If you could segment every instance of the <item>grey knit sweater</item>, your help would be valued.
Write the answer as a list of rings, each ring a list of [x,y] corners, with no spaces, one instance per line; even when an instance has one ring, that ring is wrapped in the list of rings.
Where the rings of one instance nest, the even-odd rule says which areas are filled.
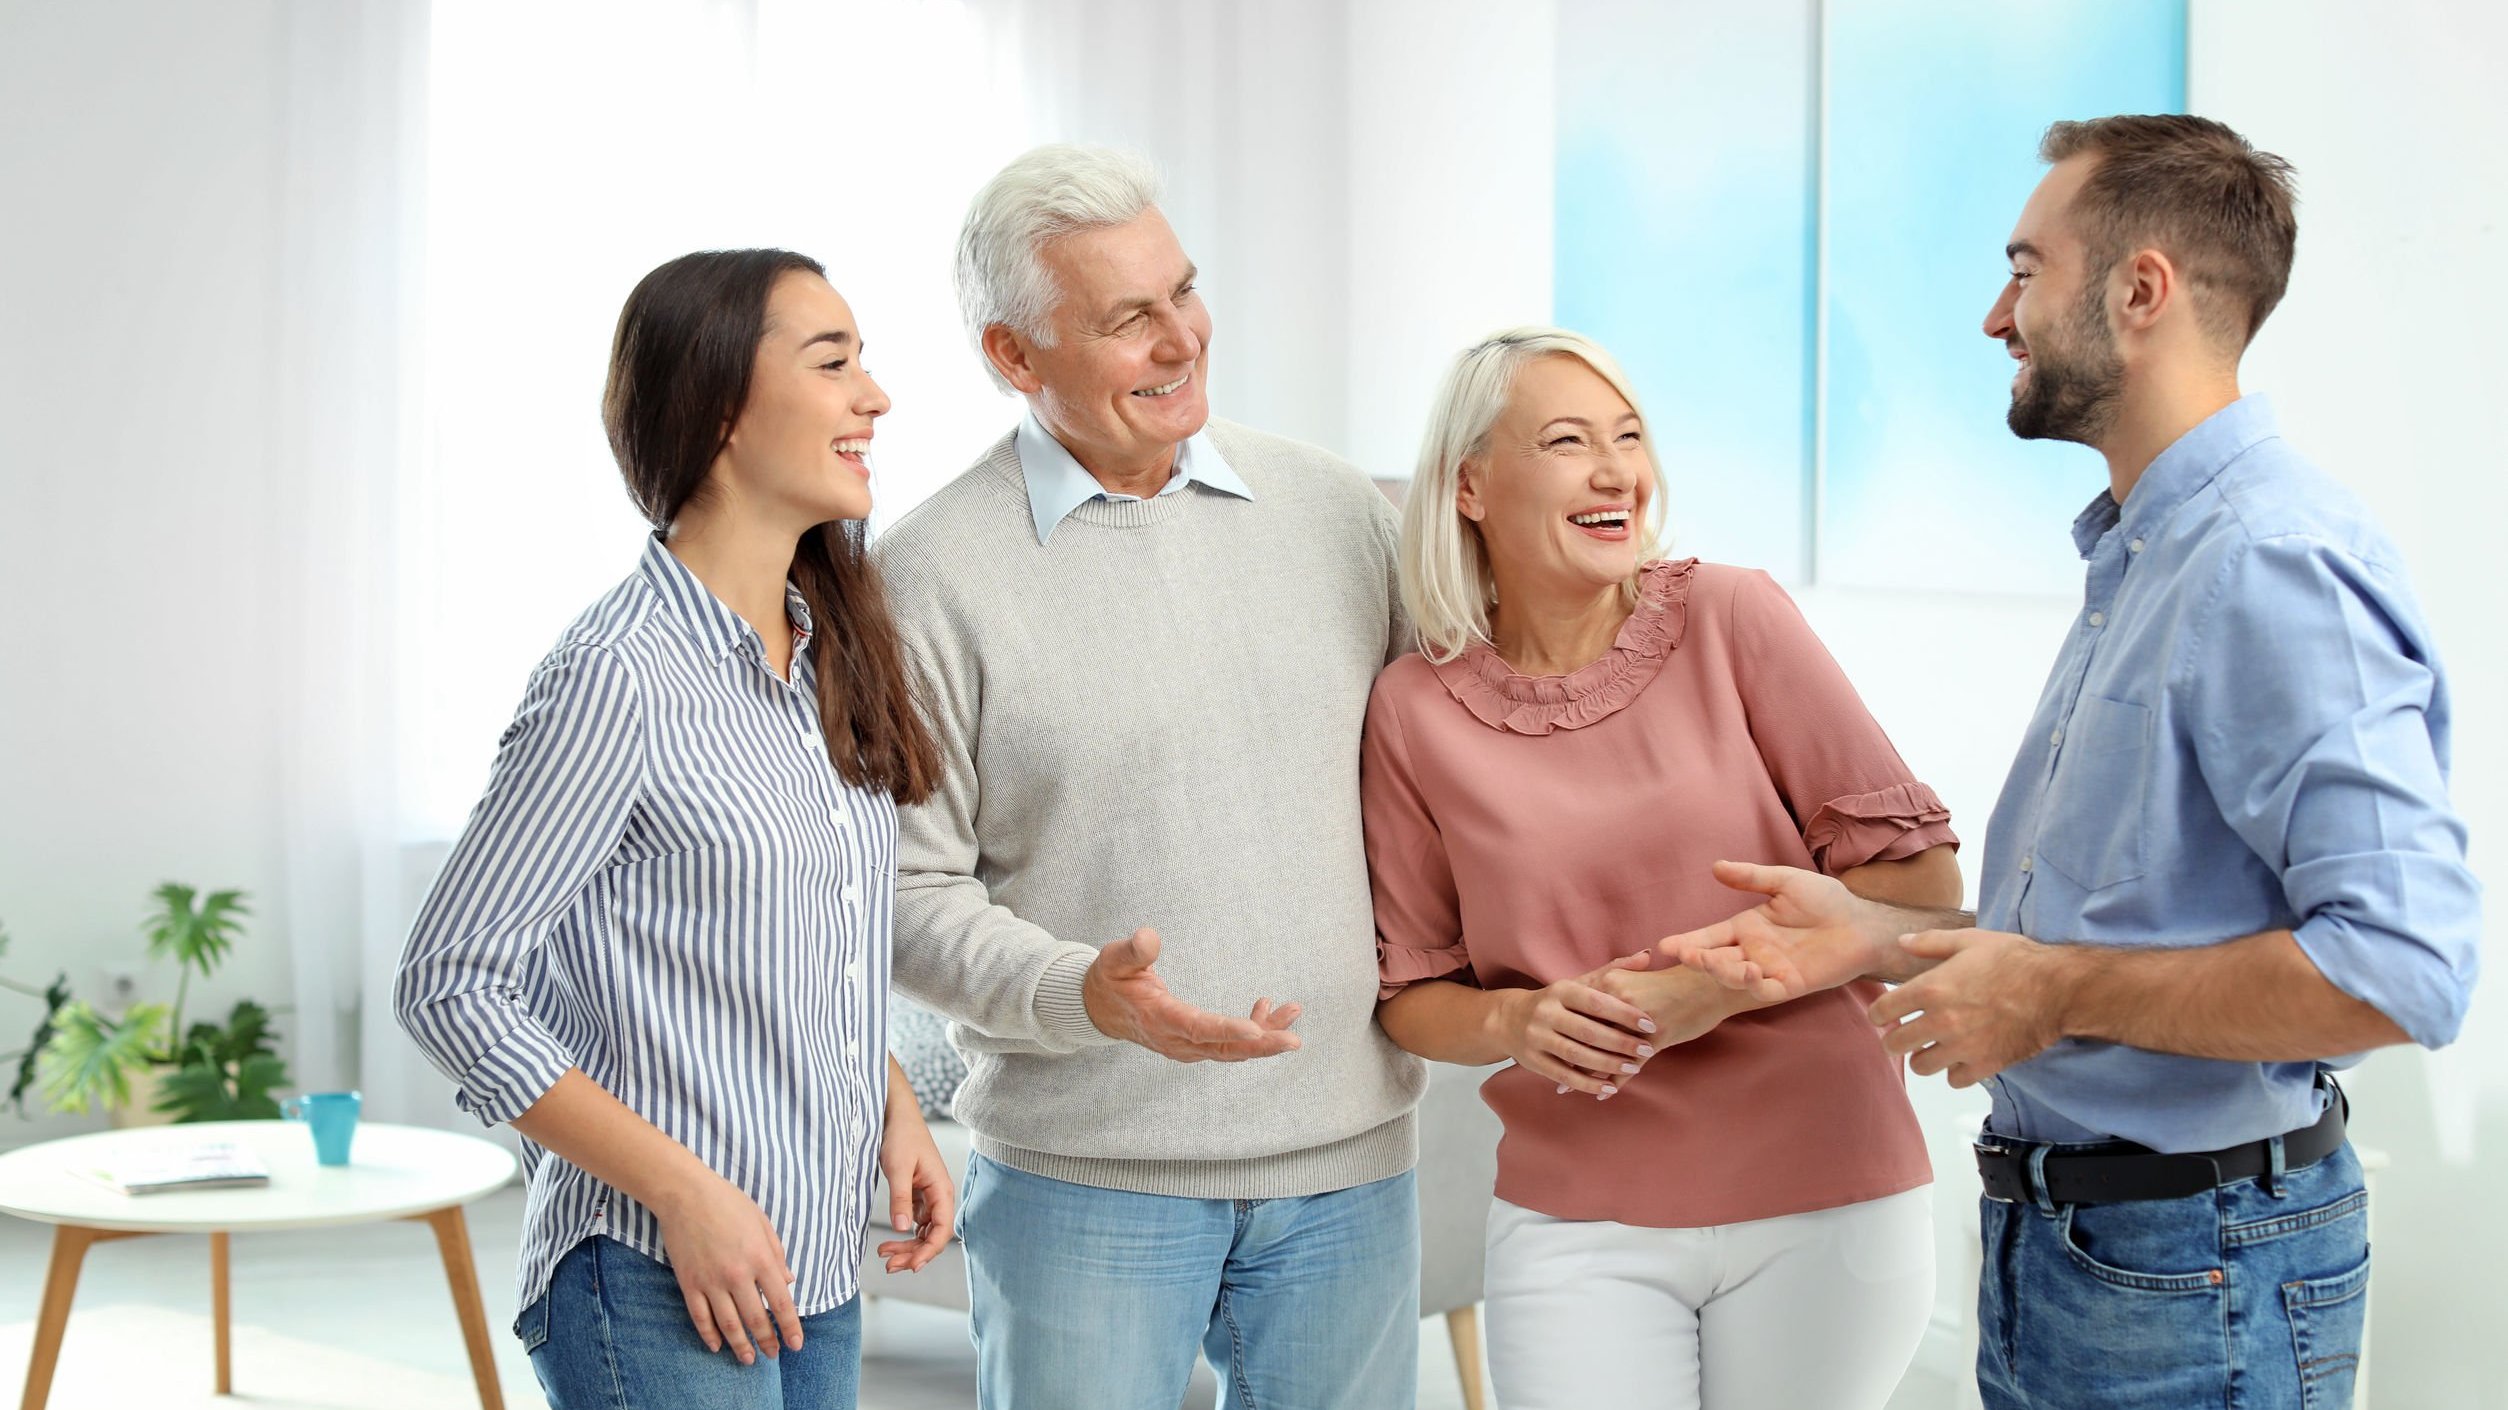
[[[875,550],[943,753],[945,782],[935,798],[901,814],[894,975],[904,992],[949,1016],[971,1071],[955,1108],[986,1157],[1028,1172],[1093,1186],[1201,1198],[1280,1198],[1341,1189],[1406,1171],[1416,1156],[1411,1115],[1425,1072],[1373,1023],[1377,968],[1358,799],[1358,747],[1372,679],[1408,642],[1394,581],[1395,517],[1356,469],[1317,448],[1214,420],[1208,434],[1254,495],[1250,502],[1200,485],[1138,502],[1087,501],[1039,545],[1012,437],[881,536]],[[1180,1064],[1098,1033],[1081,1003],[1081,977],[1098,949],[1147,924],[1163,937],[1158,973],[1183,1001],[1237,1015],[1263,996],[1302,1003],[1300,1051],[1245,1063]]]

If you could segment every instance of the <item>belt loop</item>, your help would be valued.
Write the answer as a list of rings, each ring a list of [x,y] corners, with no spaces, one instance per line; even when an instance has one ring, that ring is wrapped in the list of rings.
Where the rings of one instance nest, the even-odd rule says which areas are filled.
[[[2268,1166],[2261,1180],[2267,1194],[2276,1199],[2288,1198],[2285,1178],[2286,1168],[2285,1138],[2276,1134],[2268,1140]]]
[[[2045,1166],[2051,1147],[2043,1143],[2034,1145],[2029,1154],[2027,1168],[2028,1174],[2027,1183],[2029,1196],[2041,1211],[2052,1216],[2057,1211],[2046,1186]]]

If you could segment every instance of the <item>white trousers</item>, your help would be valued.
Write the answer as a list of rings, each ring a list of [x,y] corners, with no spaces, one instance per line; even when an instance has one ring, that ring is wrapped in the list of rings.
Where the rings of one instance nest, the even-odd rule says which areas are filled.
[[[1832,1209],[1706,1228],[1666,1229],[1557,1219],[1497,1200],[1489,1217],[1484,1319],[1493,1389],[1501,1410],[1878,1410],[1906,1372],[1930,1319],[1935,1281],[1930,1187]]]

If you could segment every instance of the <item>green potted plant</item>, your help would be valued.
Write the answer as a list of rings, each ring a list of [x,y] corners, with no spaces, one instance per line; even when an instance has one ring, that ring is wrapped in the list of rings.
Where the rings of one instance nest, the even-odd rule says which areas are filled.
[[[228,954],[250,912],[241,891],[225,890],[202,896],[192,887],[166,882],[153,893],[156,905],[144,924],[150,958],[173,959],[181,973],[172,1005],[143,1001],[114,1017],[73,996],[64,975],[40,992],[25,984],[1,980],[10,990],[41,999],[47,1010],[26,1050],[15,1055],[19,1067],[7,1100],[23,1114],[25,1094],[35,1086],[51,1110],[81,1113],[101,1108],[122,1124],[279,1118],[280,1111],[270,1092],[289,1083],[284,1061],[277,1055],[268,1010],[248,999],[237,1001],[223,1023],[183,1021],[191,979],[209,977]]]

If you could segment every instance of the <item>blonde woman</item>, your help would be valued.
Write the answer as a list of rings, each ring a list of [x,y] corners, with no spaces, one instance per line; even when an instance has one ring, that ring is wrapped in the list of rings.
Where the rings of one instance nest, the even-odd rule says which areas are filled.
[[[1770,1007],[1691,968],[1648,972],[1624,955],[1746,908],[1754,898],[1708,880],[1715,859],[1747,858],[1829,872],[1859,893],[1915,905],[1955,905],[1961,892],[1947,810],[1908,770],[1787,595],[1761,571],[1656,557],[1663,509],[1649,429],[1625,378],[1600,346],[1562,329],[1516,329],[1464,352],[1441,391],[1404,514],[1400,588],[1424,643],[1377,681],[1364,731],[1362,799],[1379,937],[1382,1025],[1400,1046],[1433,1060],[1508,1063],[1483,1089],[1504,1124],[1486,1278],[1490,1359],[1498,1400],[1507,1407],[1880,1407],[1910,1361],[1930,1310],[1933,1277],[1927,1164],[1898,1061],[1885,1054],[1865,1013],[1879,986],[1867,980]]]

